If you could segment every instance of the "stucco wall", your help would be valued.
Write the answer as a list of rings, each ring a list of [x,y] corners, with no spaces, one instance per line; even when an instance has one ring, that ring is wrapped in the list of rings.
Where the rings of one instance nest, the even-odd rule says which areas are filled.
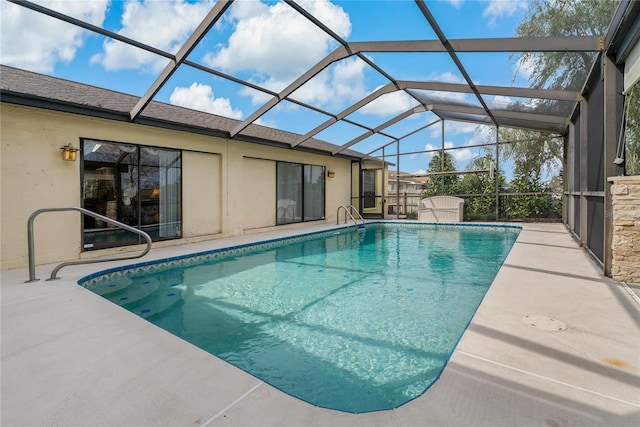
[[[337,206],[350,203],[351,189],[351,160],[242,142],[177,131],[14,105],[3,103],[0,118],[1,132],[1,215],[0,224],[1,238],[1,269],[7,269],[27,266],[27,219],[34,210],[51,207],[80,206],[80,161],[70,162],[62,161],[60,147],[69,143],[77,147],[81,138],[183,149],[183,239],[154,243],[163,246],[191,241],[243,234],[250,229],[254,231],[275,226],[275,210],[270,218],[270,210],[245,214],[244,210],[251,206],[251,192],[268,194],[276,191],[271,182],[262,181],[258,171],[253,178],[253,169],[244,167],[246,158],[295,162],[320,165],[336,172],[336,178],[326,179],[326,221],[335,223]],[[134,251],[135,247],[117,248],[82,253],[80,213],[44,213],[35,221],[36,264],[42,264],[125,251]],[[260,202],[265,206],[271,203],[265,199]]]
[[[613,222],[612,251],[612,278],[617,281],[633,283],[640,283],[640,176],[622,176],[609,178],[612,183],[611,189],[613,213],[611,213]]]
[[[250,158],[244,158],[243,165],[243,208],[237,213],[243,215],[243,228],[247,230],[271,226],[276,223],[276,164],[274,160],[269,160]],[[260,191],[255,191],[256,188],[260,188]]]
[[[182,198],[184,207],[190,207],[189,209],[183,208],[183,234],[184,238],[221,233],[222,228],[222,202],[221,193],[222,185],[221,156],[217,154],[184,151],[182,157]]]

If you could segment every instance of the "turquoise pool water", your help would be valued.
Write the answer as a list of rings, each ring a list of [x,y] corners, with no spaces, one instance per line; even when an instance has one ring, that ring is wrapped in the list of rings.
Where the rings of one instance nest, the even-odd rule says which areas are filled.
[[[119,305],[291,395],[317,406],[356,413],[395,408],[421,395],[439,376],[519,233],[518,228],[395,224],[372,224],[363,231],[347,229],[265,244],[209,253],[97,276],[85,281],[83,285]]]

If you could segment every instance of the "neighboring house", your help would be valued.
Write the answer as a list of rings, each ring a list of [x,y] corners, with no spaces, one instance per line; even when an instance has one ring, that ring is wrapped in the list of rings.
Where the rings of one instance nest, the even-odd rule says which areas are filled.
[[[388,214],[392,215],[396,214],[405,215],[409,213],[418,212],[418,207],[421,199],[425,184],[430,179],[427,177],[412,177],[409,173],[403,172],[398,173],[394,171],[389,171],[388,176],[388,195],[387,200]]]
[[[2,216],[1,269],[27,266],[27,220],[34,211],[45,208],[83,207],[107,217],[146,230],[158,246],[192,242],[317,221],[335,222],[338,206],[352,204],[359,208],[364,200],[360,193],[362,177],[366,179],[377,200],[383,200],[385,189],[381,162],[362,161],[363,154],[351,150],[335,155],[330,154],[337,146],[313,138],[291,149],[291,145],[300,135],[253,124],[232,140],[228,133],[239,121],[158,102],[151,102],[141,116],[132,121],[129,113],[138,101],[137,97],[1,65],[1,90],[2,166],[1,170]],[[57,212],[41,214],[35,222],[35,251],[38,264],[116,253],[137,249],[138,237],[92,217],[82,217],[78,212]],[[382,202],[364,206],[369,214],[382,216]],[[61,155],[65,146],[79,151],[68,152],[66,162]]]

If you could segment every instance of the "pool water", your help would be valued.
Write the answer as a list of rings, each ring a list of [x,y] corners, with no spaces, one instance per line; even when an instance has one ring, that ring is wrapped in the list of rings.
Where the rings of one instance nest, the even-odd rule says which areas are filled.
[[[291,395],[321,407],[357,413],[395,408],[421,395],[439,376],[517,237],[518,228],[495,227],[374,224],[361,231],[349,229],[307,237],[301,241],[285,242],[268,248],[246,249],[203,262],[184,260],[182,265],[100,277],[87,282],[86,286],[117,304]]]

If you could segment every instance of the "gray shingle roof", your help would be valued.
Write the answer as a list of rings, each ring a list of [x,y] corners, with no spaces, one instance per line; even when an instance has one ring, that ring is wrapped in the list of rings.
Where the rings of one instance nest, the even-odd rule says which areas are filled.
[[[3,102],[9,102],[120,120],[130,121],[129,114],[138,101],[138,97],[119,92],[36,73],[0,64],[0,92]],[[153,101],[145,109],[140,118],[134,121],[152,125],[176,128],[199,133],[205,133],[228,138],[230,130],[241,121],[164,103]],[[252,123],[236,139],[257,143],[281,145],[287,147],[301,135],[258,125]],[[294,149],[309,150],[329,153],[338,146],[327,142],[312,138]],[[364,154],[351,150],[345,150],[340,157],[364,158]]]

